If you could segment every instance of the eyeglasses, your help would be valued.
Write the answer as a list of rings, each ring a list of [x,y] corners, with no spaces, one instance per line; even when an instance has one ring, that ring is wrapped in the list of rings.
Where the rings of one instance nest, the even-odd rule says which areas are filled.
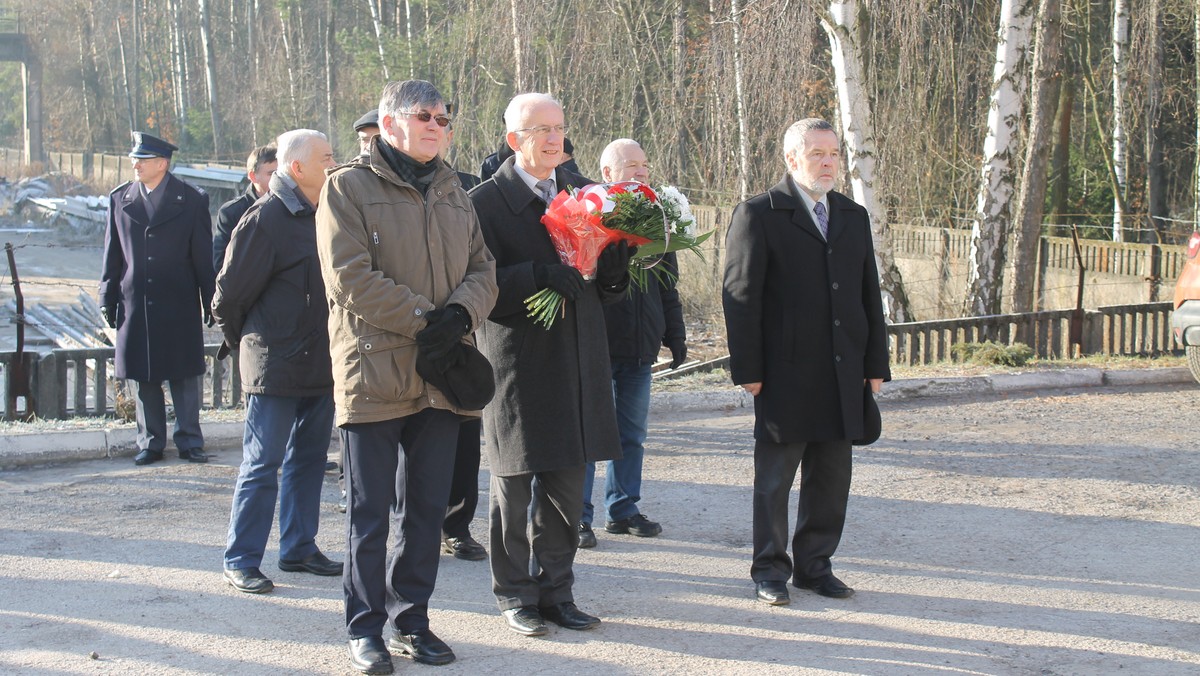
[[[428,112],[429,111],[408,112],[401,111],[399,114],[410,117],[414,117],[422,123],[427,123],[431,120],[435,121],[439,127],[448,127],[451,123],[451,118],[445,115],[434,115]]]
[[[544,136],[548,135],[552,132],[562,136],[566,135],[568,131],[568,125],[556,125],[554,126],[542,125],[522,129],[514,130],[515,133],[528,132],[535,136]]]

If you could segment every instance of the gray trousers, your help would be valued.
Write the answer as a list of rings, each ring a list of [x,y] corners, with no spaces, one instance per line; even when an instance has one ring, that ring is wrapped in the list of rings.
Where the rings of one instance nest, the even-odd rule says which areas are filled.
[[[128,380],[128,384],[136,400],[137,446],[139,451],[147,450],[161,453],[165,449],[167,419],[163,383]],[[166,381],[170,389],[175,412],[175,422],[173,439],[176,449],[204,449],[204,440],[199,421],[203,375]]]
[[[794,582],[806,581],[831,573],[831,558],[841,541],[851,480],[851,445],[849,441],[805,442],[782,444],[757,440],[754,449],[753,530],[753,558],[751,576],[754,581],[785,581],[791,576]],[[788,499],[798,467],[801,474],[796,526],[792,540],[792,560],[788,555]]]
[[[578,545],[578,526],[582,512],[582,489],[586,465],[580,465],[559,470],[501,477],[493,474],[490,481],[490,560],[494,592],[500,610],[529,606],[542,607],[573,601],[573,564]],[[532,539],[526,534],[532,510]]]

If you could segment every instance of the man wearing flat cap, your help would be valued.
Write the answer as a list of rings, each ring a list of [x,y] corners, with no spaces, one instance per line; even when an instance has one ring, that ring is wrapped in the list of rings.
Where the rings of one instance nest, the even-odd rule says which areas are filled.
[[[166,416],[163,381],[169,385],[176,415],[173,439],[181,459],[202,463],[207,461],[199,420],[202,380],[205,370],[202,319],[208,320],[214,288],[211,227],[208,195],[177,178],[168,171],[172,154],[178,147],[144,132],[134,132],[130,156],[136,179],[118,186],[110,195],[99,296],[105,321],[118,332],[115,354],[116,377],[127,379],[136,401],[137,437],[136,465],[145,465],[162,460],[166,442]]]
[[[380,133],[378,109],[373,109],[362,116],[355,122],[354,127],[357,137],[361,154],[369,155],[371,143],[372,139]]]

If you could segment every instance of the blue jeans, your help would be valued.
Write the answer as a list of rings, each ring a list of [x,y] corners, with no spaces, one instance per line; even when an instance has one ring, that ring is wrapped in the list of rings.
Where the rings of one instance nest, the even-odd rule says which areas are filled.
[[[279,558],[292,561],[304,559],[317,551],[315,540],[318,530],[321,490],[334,416],[333,394],[309,397],[291,397],[249,394],[247,398],[242,461],[233,498],[224,567],[228,569],[260,567],[273,522],[277,495],[280,503],[280,543]],[[282,466],[282,491],[278,475]]]
[[[636,503],[640,500],[641,480],[650,396],[651,365],[644,364],[613,362],[611,368],[615,407],[622,452],[622,459],[608,462],[605,484],[605,507],[607,520],[616,521],[632,517],[640,513]],[[591,499],[594,484],[595,464],[588,462],[584,482],[582,523],[592,524],[594,509]]]

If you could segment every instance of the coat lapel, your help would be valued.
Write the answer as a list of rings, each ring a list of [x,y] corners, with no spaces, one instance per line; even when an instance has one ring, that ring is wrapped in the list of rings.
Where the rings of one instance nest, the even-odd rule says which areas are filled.
[[[149,218],[140,191],[140,184],[135,181],[130,183],[123,192],[120,199],[121,208],[131,223],[135,223],[143,227],[148,227]]]
[[[791,222],[807,234],[822,242],[826,241],[822,237],[808,210],[801,199],[794,194],[795,189],[789,176],[785,176],[781,181],[771,188],[768,193],[772,210],[791,211]]]
[[[500,192],[512,213],[519,214],[532,202],[536,200],[540,202],[539,198],[531,191],[516,171],[514,167],[515,158],[511,157],[502,164],[493,177]]]
[[[156,227],[174,218],[183,212],[186,199],[183,183],[168,172],[166,180],[165,194],[148,227]]]

